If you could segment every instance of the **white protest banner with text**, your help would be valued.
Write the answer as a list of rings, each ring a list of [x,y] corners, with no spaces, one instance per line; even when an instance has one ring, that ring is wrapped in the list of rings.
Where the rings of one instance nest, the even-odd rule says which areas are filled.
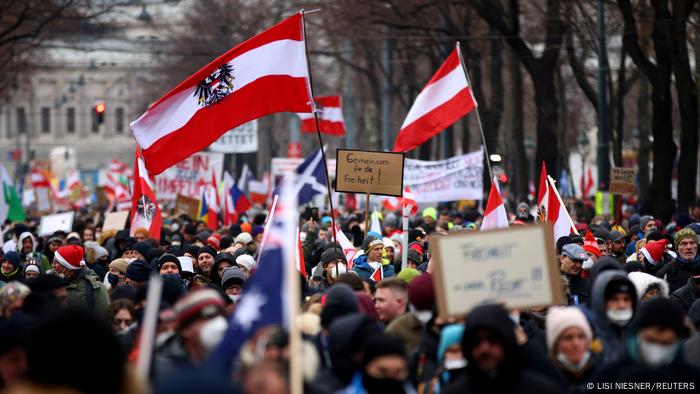
[[[164,172],[156,177],[156,194],[159,201],[174,201],[178,194],[183,196],[197,199],[201,198],[203,188],[207,185],[211,183],[213,171],[217,180],[222,179],[224,157],[223,153],[214,153],[198,152],[179,163],[169,168]]]
[[[406,159],[404,165],[404,186],[408,187],[415,196],[415,201],[419,203],[425,203],[443,201],[470,200],[481,200],[483,196],[482,178],[483,174],[483,150],[438,161],[426,161]]]
[[[257,120],[254,120],[228,131],[208,147],[212,152],[231,153],[247,153],[256,152],[258,149],[258,125]]]

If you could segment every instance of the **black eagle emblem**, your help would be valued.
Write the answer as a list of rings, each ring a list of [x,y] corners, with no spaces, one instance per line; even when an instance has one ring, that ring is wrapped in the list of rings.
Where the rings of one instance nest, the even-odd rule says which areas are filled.
[[[205,107],[219,102],[232,93],[234,88],[233,81],[235,79],[233,75],[233,65],[225,64],[215,70],[201,82],[198,85],[193,96],[198,98],[198,104]]]

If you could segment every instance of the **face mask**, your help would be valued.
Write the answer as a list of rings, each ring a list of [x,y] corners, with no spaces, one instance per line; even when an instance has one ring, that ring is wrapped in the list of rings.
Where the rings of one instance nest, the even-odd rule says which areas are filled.
[[[619,326],[623,326],[627,324],[632,317],[633,313],[632,309],[614,310],[610,310],[606,311],[607,319],[612,323]]]
[[[432,311],[413,311],[414,315],[422,324],[426,324],[432,317]]]
[[[222,316],[218,316],[207,321],[201,328],[199,332],[199,340],[201,345],[207,354],[213,350],[221,341],[223,338],[224,334],[228,327],[228,321]]]
[[[586,351],[583,356],[579,362],[575,364],[570,361],[566,357],[563,353],[559,352],[556,357],[558,362],[568,370],[576,373],[581,371],[585,367],[589,360],[591,355],[590,351]]]
[[[112,286],[116,286],[119,281],[119,279],[118,275],[112,273],[108,273],[106,277],[108,283]]]
[[[339,275],[347,272],[347,268],[345,264],[338,264],[336,267],[330,270],[331,272],[331,277],[334,279],[338,277]]]
[[[234,295],[228,294],[229,298],[235,303],[237,303],[240,299],[242,295],[243,294]]]
[[[368,393],[405,393],[403,386],[403,382],[401,381],[389,378],[383,378],[381,379],[372,377],[367,374],[363,374],[362,381],[363,385],[365,389]]]
[[[589,258],[583,262],[582,267],[583,269],[588,271],[589,270],[593,267],[594,263],[594,261],[593,260]]]
[[[162,275],[163,278],[169,278],[177,280],[179,282],[181,281],[181,277],[180,274],[165,274],[167,275]]]
[[[643,339],[639,339],[639,349],[641,357],[645,363],[653,367],[661,367],[670,364],[673,360],[675,356],[677,347],[676,343],[669,345],[663,345],[649,342]]]
[[[445,369],[450,370],[454,370],[463,368],[467,366],[467,362],[466,359],[454,359],[452,360],[446,360],[444,361],[444,365]]]
[[[520,323],[520,312],[516,310],[513,311],[509,313],[509,317],[517,327]]]

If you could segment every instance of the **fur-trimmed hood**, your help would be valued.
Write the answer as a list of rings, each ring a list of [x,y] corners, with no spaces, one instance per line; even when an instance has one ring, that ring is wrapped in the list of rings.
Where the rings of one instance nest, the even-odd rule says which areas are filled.
[[[632,281],[637,291],[637,295],[639,299],[647,292],[650,286],[654,285],[658,285],[661,295],[664,299],[669,297],[669,288],[668,284],[665,280],[646,273],[640,272],[632,272],[628,274],[628,278]]]

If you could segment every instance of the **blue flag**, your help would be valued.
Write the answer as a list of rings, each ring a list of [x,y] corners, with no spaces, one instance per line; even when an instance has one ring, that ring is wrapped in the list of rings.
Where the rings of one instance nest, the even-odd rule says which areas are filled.
[[[277,189],[286,183],[291,185],[293,195],[298,195],[298,204],[302,205],[306,204],[312,200],[315,195],[327,193],[325,167],[323,162],[321,148],[309,156],[305,158],[303,162],[299,165],[295,171],[295,176],[291,178],[285,178]],[[280,194],[279,190],[275,190],[273,194]]]

